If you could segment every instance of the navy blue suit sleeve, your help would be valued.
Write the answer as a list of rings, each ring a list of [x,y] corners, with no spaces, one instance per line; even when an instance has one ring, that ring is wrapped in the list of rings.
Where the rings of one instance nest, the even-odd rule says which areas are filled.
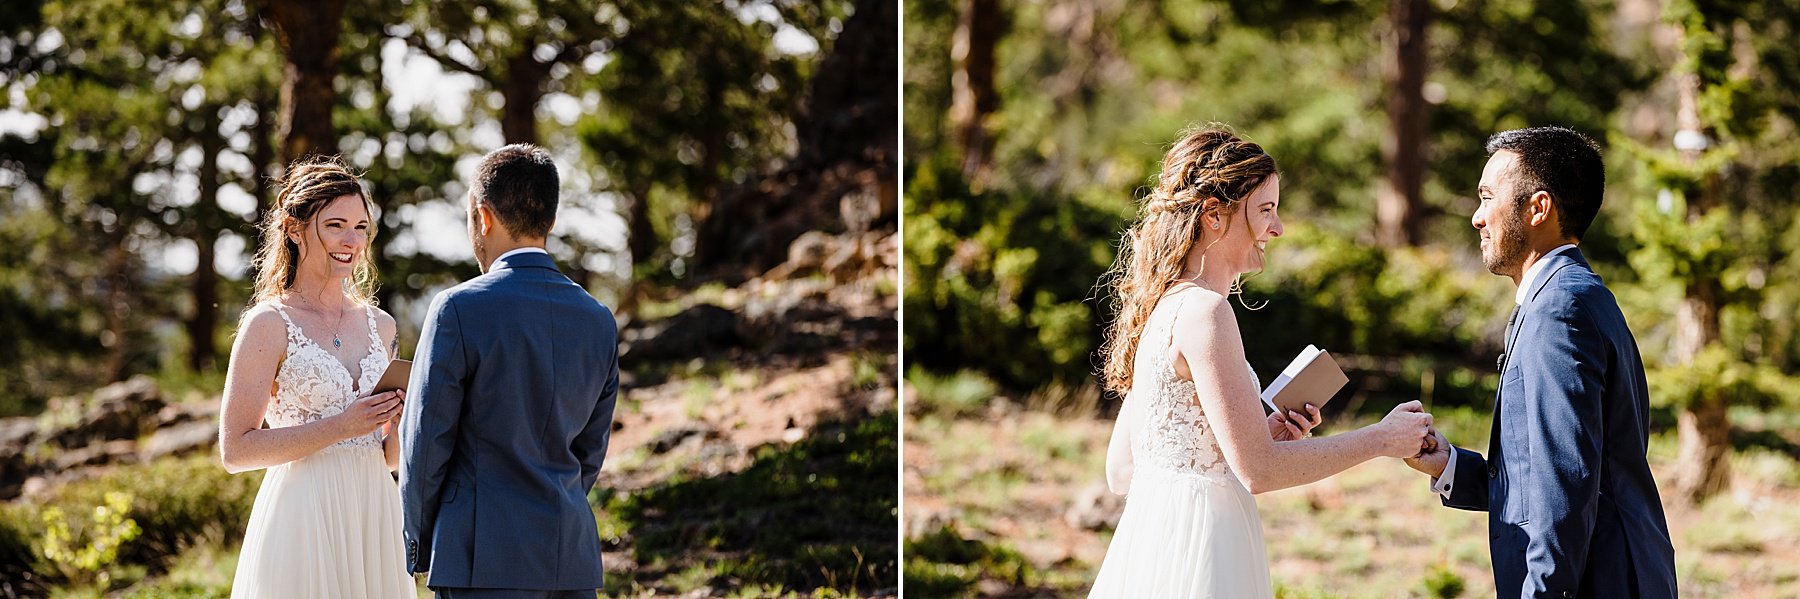
[[[1450,495],[1442,500],[1443,506],[1474,511],[1487,511],[1489,507],[1488,482],[1488,465],[1483,454],[1456,446],[1458,452],[1456,469]]]
[[[464,385],[471,369],[464,352],[460,327],[455,308],[446,294],[438,297],[428,312],[410,379],[411,388],[401,424],[403,447],[400,471],[400,487],[403,505],[405,535],[408,543],[408,569],[414,573],[425,573],[429,566],[432,536],[464,402]]]
[[[1523,492],[1527,517],[1526,578],[1522,587],[1523,597],[1556,596],[1577,590],[1585,566],[1596,514],[1602,463],[1604,372],[1606,365],[1605,337],[1582,308],[1580,298],[1559,294],[1538,303],[1549,307],[1521,321],[1522,350],[1517,355],[1526,392],[1525,422],[1513,424],[1525,427],[1531,478],[1514,486],[1515,492]]]
[[[592,490],[607,453],[618,392],[619,374],[617,352],[614,351],[605,385],[586,425],[574,440],[573,449],[581,464],[582,488]]]

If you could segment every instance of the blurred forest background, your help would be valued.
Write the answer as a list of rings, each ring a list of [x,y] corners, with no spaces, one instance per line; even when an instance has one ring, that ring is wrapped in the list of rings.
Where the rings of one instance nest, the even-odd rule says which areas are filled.
[[[1511,283],[1484,270],[1470,223],[1487,135],[1507,129],[1555,123],[1589,133],[1604,145],[1609,181],[1606,205],[1581,248],[1616,293],[1648,363],[1654,409],[1651,457],[1672,521],[1684,596],[1785,597],[1800,593],[1800,376],[1800,199],[1800,49],[1800,5],[1785,1],[1730,0],[1063,1],[923,0],[906,3],[904,55],[906,455],[906,577],[908,594],[1081,594],[1098,567],[1121,504],[1103,489],[1103,456],[1117,399],[1101,396],[1093,373],[1109,300],[1098,283],[1166,147],[1188,126],[1223,120],[1270,151],[1282,167],[1286,234],[1270,244],[1267,270],[1249,279],[1239,316],[1252,365],[1268,380],[1309,342],[1333,351],[1351,374],[1351,384],[1327,409],[1328,430],[1370,422],[1398,402],[1422,398],[1454,443],[1485,446]],[[1325,482],[1260,497],[1279,596],[1481,596],[1493,593],[1481,515],[1441,509],[1418,474],[1382,459]]]
[[[379,303],[400,321],[401,355],[411,355],[426,304],[437,291],[478,274],[464,231],[464,181],[482,154],[509,142],[537,142],[556,155],[565,186],[550,248],[568,275],[618,312],[622,323],[624,380],[611,458],[591,501],[600,517],[610,593],[711,595],[892,594],[896,586],[898,228],[898,3],[892,0],[725,0],[704,2],[224,0],[4,0],[0,2],[0,502],[0,596],[225,596],[260,472],[230,477],[216,463],[217,404],[237,320],[247,301],[255,228],[283,165],[309,154],[340,155],[363,176],[379,212],[372,250],[380,274]]]

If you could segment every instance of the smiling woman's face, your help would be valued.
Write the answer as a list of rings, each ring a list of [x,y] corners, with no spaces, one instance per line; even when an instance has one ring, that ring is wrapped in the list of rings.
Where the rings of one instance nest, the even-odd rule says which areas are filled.
[[[1264,268],[1266,245],[1270,240],[1283,234],[1284,229],[1278,212],[1280,187],[1279,176],[1271,176],[1241,203],[1237,213],[1228,217],[1222,228],[1223,234],[1208,252],[1209,256],[1220,256],[1233,274],[1240,274],[1259,271]]]
[[[322,276],[333,279],[343,279],[352,276],[356,265],[367,250],[371,227],[368,213],[360,195],[348,194],[334,199],[317,213],[305,227],[289,236],[299,245],[298,268],[300,276]]]

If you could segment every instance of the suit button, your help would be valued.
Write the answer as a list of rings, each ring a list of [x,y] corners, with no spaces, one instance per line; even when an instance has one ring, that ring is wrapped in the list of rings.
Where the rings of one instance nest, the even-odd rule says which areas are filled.
[[[1575,593],[1571,591],[1566,591],[1566,590],[1561,593],[1562,597],[1566,599],[1572,599],[1575,597]]]
[[[1497,478],[1498,471],[1496,467],[1490,464],[1487,469],[1487,473],[1490,479]]]

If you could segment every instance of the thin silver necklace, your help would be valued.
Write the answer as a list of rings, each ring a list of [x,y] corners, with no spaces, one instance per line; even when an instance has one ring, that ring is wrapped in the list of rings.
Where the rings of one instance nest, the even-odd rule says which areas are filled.
[[[344,315],[342,310],[340,310],[335,324],[330,330],[332,337],[332,342],[335,349],[341,349],[342,342],[339,335],[338,330],[341,326]],[[296,294],[296,297],[306,300],[308,304],[313,306],[312,309],[323,314],[323,309],[317,306],[315,302],[309,298]]]

